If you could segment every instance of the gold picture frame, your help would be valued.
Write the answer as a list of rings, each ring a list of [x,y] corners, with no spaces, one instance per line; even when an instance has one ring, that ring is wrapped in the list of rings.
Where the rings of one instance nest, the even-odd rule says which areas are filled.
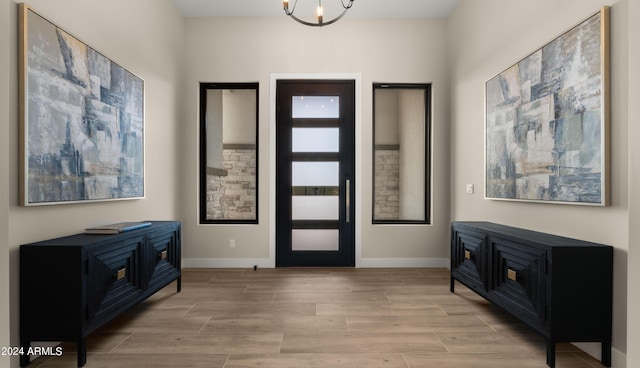
[[[486,82],[485,89],[485,193],[486,199],[603,206],[610,205],[610,173],[609,152],[610,130],[610,82],[609,7],[605,6],[598,12]]]

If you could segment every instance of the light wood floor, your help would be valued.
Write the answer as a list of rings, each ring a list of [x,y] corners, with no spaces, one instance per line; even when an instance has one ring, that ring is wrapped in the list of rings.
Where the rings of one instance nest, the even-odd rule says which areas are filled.
[[[546,367],[545,345],[543,339],[457,282],[455,294],[449,293],[449,273],[442,269],[316,269],[184,269],[182,292],[177,293],[175,282],[146,301],[89,336],[87,368],[158,367],[196,367],[219,368],[262,367],[295,368],[466,368],[516,368]],[[558,344],[557,367],[585,368],[602,367],[597,361],[569,344]],[[39,357],[31,367],[76,367],[76,357],[74,344],[63,344],[64,354],[60,357]]]

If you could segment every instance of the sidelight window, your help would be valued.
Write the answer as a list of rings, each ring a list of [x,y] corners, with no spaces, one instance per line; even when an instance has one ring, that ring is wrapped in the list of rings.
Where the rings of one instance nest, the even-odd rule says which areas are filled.
[[[257,133],[258,121],[258,83],[200,83],[200,223],[258,223],[258,137]]]
[[[386,84],[378,83],[373,85],[373,159],[374,163],[373,176],[373,224],[409,223],[424,224],[430,223],[430,115],[431,89],[429,84]]]

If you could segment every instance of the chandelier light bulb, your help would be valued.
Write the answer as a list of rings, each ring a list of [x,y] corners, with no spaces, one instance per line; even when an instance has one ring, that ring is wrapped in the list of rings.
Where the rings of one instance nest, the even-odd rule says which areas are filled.
[[[323,8],[321,4],[320,4],[317,9],[317,14],[318,24],[322,24],[323,22]]]

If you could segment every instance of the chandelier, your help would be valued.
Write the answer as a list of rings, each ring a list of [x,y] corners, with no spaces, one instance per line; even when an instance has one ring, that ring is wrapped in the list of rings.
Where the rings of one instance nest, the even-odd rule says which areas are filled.
[[[316,12],[317,22],[310,22],[303,20],[296,16],[294,14],[298,0],[293,0],[293,5],[290,9],[289,4],[289,0],[283,0],[283,6],[285,13],[296,21],[302,24],[309,26],[320,27],[332,24],[341,19],[352,6],[354,1],[355,0],[347,0],[347,3],[345,4],[344,0],[334,0],[336,1],[340,1],[343,9],[339,15],[333,19],[328,21],[324,21],[323,14],[324,16],[324,9],[322,5],[322,0],[318,0],[318,6]]]

